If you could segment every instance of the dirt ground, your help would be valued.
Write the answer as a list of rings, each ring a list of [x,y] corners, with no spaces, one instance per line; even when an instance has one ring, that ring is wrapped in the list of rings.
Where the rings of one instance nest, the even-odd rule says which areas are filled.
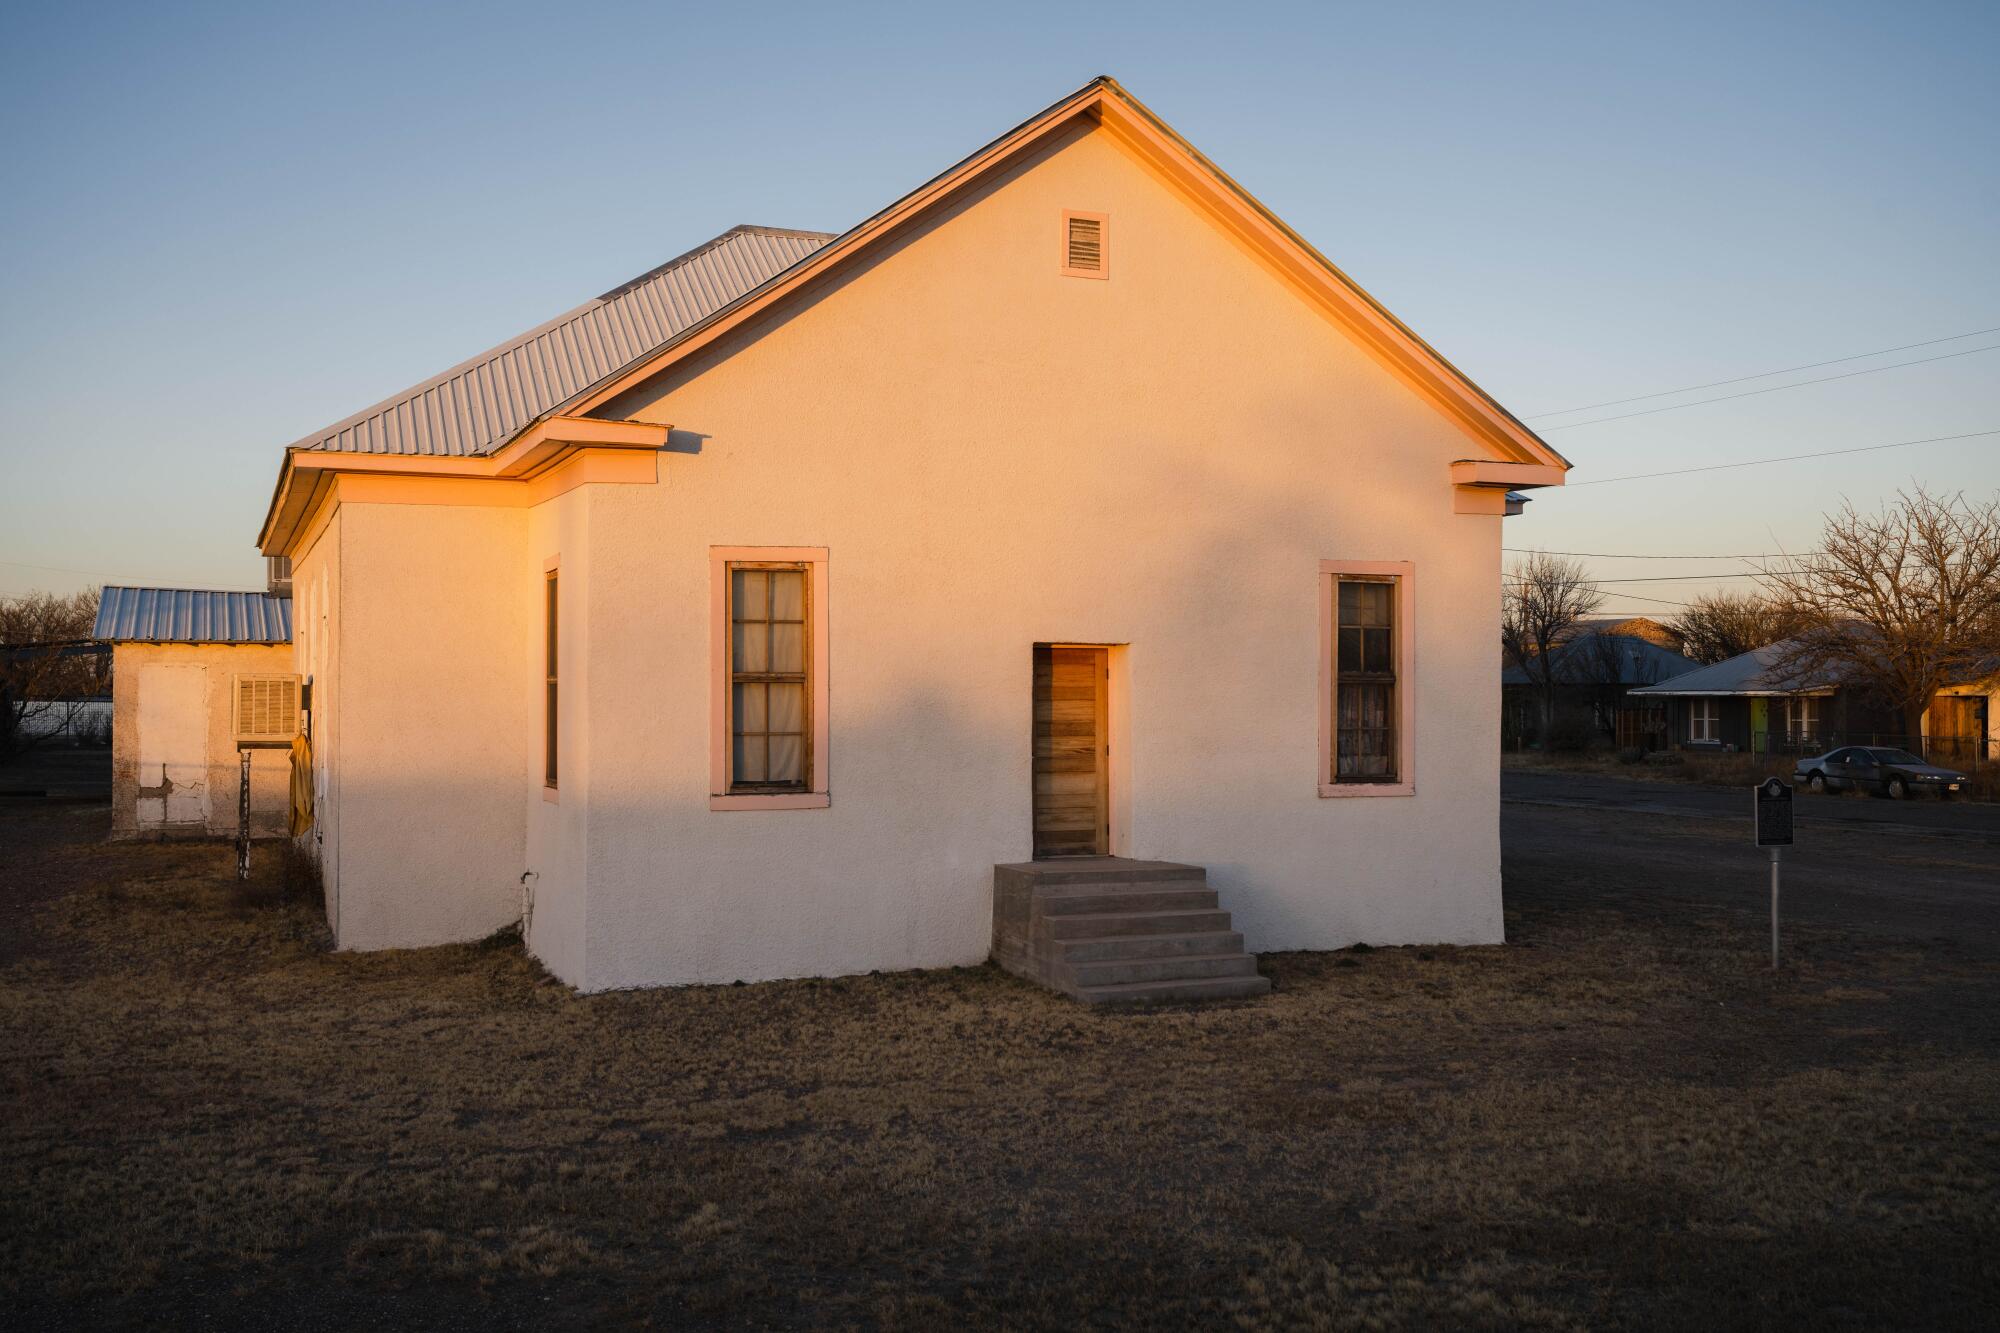
[[[1232,1007],[1096,1014],[987,968],[579,997],[545,976],[514,942],[356,956],[326,952],[314,914],[265,877],[239,891],[227,846],[103,845],[104,808],[0,802],[0,1320],[8,1327],[997,1327],[1991,1327],[2000,1229],[2000,850],[1984,841],[1830,830],[1812,853],[1780,975],[1767,971],[1762,867],[1737,821],[1507,806],[1508,946],[1265,955],[1274,995]]]

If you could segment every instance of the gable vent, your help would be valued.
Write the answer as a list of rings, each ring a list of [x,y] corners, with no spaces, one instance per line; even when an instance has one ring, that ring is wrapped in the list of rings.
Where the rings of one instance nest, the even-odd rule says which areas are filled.
[[[299,707],[299,678],[294,675],[240,675],[235,678],[233,725],[236,740],[240,743],[263,744],[289,744],[297,731]]]
[[[1107,252],[1107,219],[1104,214],[1064,212],[1064,247],[1062,273],[1066,275],[1099,278],[1108,277]]]

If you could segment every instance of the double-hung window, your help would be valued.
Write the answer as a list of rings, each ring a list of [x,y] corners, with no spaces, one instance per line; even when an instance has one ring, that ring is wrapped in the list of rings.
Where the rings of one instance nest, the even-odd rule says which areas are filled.
[[[810,689],[810,569],[805,563],[739,563],[729,567],[731,770],[731,793],[806,791],[812,735]]]
[[[1792,697],[1785,701],[1786,726],[1788,743],[1796,746],[1817,744],[1820,728],[1820,700],[1815,697]]]
[[[1342,578],[1339,582],[1336,654],[1336,721],[1334,782],[1395,782],[1398,778],[1395,583],[1391,580]]]
[[[1321,723],[1319,791],[1322,796],[1413,794],[1411,623],[1413,566],[1407,562],[1321,562]]]
[[[1697,697],[1690,702],[1690,728],[1689,737],[1692,742],[1712,743],[1719,740],[1719,701],[1713,698]]]
[[[545,673],[544,692],[545,718],[544,741],[544,786],[550,789],[556,788],[558,784],[559,701],[558,678],[559,656],[559,582],[557,569],[551,568],[545,572]]]
[[[712,611],[711,811],[816,810],[830,806],[828,554],[825,547],[710,547]]]

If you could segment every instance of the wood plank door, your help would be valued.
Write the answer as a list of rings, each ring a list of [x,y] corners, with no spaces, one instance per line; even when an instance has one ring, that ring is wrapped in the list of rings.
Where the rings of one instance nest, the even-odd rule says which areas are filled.
[[[1042,645],[1034,647],[1033,692],[1033,841],[1035,858],[1109,854],[1108,819],[1107,650],[1103,648]]]

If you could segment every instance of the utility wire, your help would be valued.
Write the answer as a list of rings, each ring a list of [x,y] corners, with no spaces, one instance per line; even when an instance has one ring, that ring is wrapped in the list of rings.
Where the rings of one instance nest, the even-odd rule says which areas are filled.
[[[1505,552],[1523,554],[1543,554],[1576,557],[1660,560],[1736,560],[1793,558],[1789,553],[1763,553],[1716,555],[1674,554],[1656,554],[1556,551],[1550,551],[1539,548],[1503,548]]]
[[[1568,490],[1580,487],[1708,472],[1901,448],[1931,443],[1956,441],[2000,435],[2000,428],[1966,433],[1883,444],[1710,465],[1644,474],[1634,474],[1576,482],[1557,489]]]
[[[1525,419],[1532,420],[1648,400],[1808,370],[1967,338],[2000,332],[2000,327],[1996,327],[1828,360],[1668,390],[1531,415]]]
[[[1991,351],[2000,350],[2000,343],[1986,346],[1834,375],[1775,386],[1593,419],[1581,422],[1542,428],[1542,433],[1569,430],[1631,418],[1674,411],[1691,407],[1777,392]]]

